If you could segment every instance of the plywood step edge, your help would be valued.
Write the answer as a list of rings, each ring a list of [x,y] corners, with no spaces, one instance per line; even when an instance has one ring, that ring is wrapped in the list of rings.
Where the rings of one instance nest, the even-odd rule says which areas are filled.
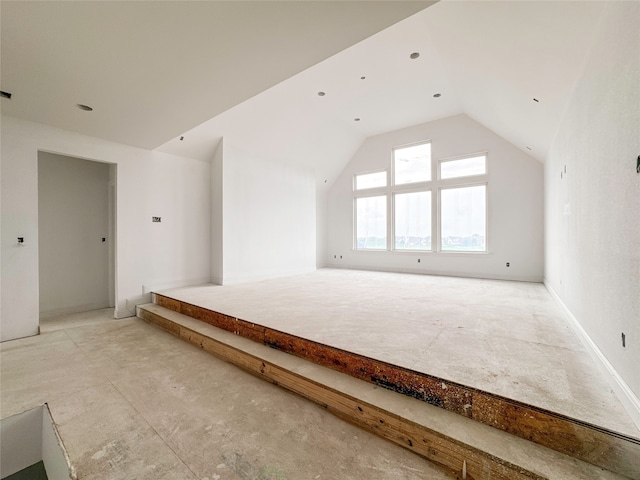
[[[161,293],[156,293],[152,295],[153,303],[261,344],[353,377],[435,405],[446,410],[552,449],[580,460],[629,477],[640,480],[640,439],[627,436],[565,415],[426,373],[412,370],[383,361],[228,315],[218,311],[173,298]]]
[[[138,305],[137,315],[141,318],[251,373],[303,396],[323,406],[339,417],[396,443],[447,469],[458,478],[477,479],[600,479],[605,480],[627,478],[448,411],[391,391],[263,345],[155,304]]]

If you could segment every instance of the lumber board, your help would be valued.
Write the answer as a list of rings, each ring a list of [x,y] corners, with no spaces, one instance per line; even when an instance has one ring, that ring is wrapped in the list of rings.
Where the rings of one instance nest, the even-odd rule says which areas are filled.
[[[322,406],[338,417],[410,450],[446,470],[455,478],[471,480],[489,478],[497,480],[544,480],[544,477],[459,441],[448,437],[423,425],[411,421],[377,406],[305,377],[280,366],[178,324],[174,324],[161,316],[148,311],[142,311],[138,315],[145,320],[155,324],[182,339],[227,362],[231,363],[256,376],[287,389]]]
[[[554,412],[424,373],[415,371],[263,326],[159,294],[154,294],[154,302],[158,305],[260,343],[354,377],[426,402],[573,457],[632,479],[640,479],[640,440]]]

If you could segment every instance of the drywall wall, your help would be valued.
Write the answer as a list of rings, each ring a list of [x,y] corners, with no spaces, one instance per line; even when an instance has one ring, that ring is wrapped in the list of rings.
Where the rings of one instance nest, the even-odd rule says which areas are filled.
[[[4,478],[22,470],[42,460],[42,435],[43,407],[39,407],[2,419],[0,423],[0,478]]]
[[[640,426],[640,370],[637,365],[640,355],[640,176],[636,171],[636,160],[640,152],[640,39],[637,28],[640,17],[640,2],[608,2],[582,76],[576,86],[545,164],[545,283],[559,298],[635,396],[636,421]],[[622,346],[622,332],[626,335],[626,347]],[[626,398],[628,407],[634,399]]]
[[[40,317],[77,312],[109,307],[109,245],[113,240],[109,232],[109,186],[110,164],[90,161],[43,152],[38,152],[38,232]]]
[[[42,461],[49,480],[70,480],[73,469],[68,460],[68,456],[60,439],[47,404],[4,418],[0,422],[0,478],[5,478]]]
[[[316,197],[316,268],[322,268],[326,266],[328,256],[327,247],[327,189],[318,189]]]
[[[211,267],[211,282],[220,285],[223,283],[223,148],[224,140],[221,139],[216,149],[212,159],[211,170]]]
[[[1,227],[2,297],[0,301],[0,336],[4,340],[37,334],[39,310],[38,267],[38,212],[37,167],[38,150],[91,160],[117,164],[116,251],[116,316],[121,317],[135,314],[134,302],[153,287],[203,284],[210,280],[211,232],[210,163],[122,145],[10,117],[3,116],[1,135],[1,189],[2,223]],[[20,236],[25,237],[27,247],[18,247],[16,239]],[[161,216],[161,223],[152,223],[152,216]]]
[[[330,188],[327,201],[328,251],[327,265],[334,267],[358,268],[529,281],[540,282],[543,277],[543,165],[466,115],[459,115],[368,138]],[[431,140],[432,160],[488,151],[488,253],[484,254],[392,252],[388,251],[354,251],[353,246],[353,174],[379,169],[390,168],[393,147],[414,143]]]
[[[50,412],[47,404],[42,406],[42,437],[41,439],[42,459],[47,475],[48,480],[68,480],[72,478],[77,478],[74,467],[70,463],[68,455]]]
[[[316,195],[315,180],[312,173],[298,167],[272,159],[263,158],[236,147],[225,137],[223,147],[223,282],[227,284],[310,272],[316,269]]]

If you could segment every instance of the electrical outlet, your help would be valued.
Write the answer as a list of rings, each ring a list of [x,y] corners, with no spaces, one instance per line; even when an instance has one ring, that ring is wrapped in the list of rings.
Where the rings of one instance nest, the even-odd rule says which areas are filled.
[[[510,267],[510,262],[506,262],[506,267]]]
[[[152,217],[152,222],[157,223],[161,222],[161,217]]]

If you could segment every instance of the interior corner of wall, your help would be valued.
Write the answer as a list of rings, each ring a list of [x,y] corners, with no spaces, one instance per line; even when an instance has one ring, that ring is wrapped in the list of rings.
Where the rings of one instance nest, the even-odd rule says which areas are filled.
[[[150,290],[141,295],[133,297],[127,298],[125,301],[125,309],[116,309],[114,315],[116,319],[125,318],[129,317],[136,316],[136,306],[144,304],[151,303],[152,299]]]
[[[622,377],[582,326],[579,321],[573,314],[545,278],[544,283],[545,287],[550,294],[556,301],[568,320],[570,326],[583,345],[601,373],[605,378],[636,426],[640,429],[640,400],[627,383]]]
[[[117,309],[117,307],[114,311],[114,318],[117,319],[122,319],[130,317],[135,316],[135,313],[130,312],[128,309]]]

